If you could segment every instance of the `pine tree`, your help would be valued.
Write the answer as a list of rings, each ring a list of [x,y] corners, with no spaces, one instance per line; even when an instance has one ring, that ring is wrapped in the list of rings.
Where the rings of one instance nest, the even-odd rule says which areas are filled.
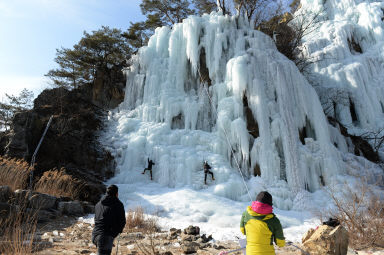
[[[127,31],[127,32],[123,33],[123,35],[127,40],[131,47],[135,51],[139,50],[138,49],[146,44],[156,28],[164,25],[161,21],[159,17],[159,15],[155,14],[151,15],[149,14],[146,21],[142,22],[131,23],[131,25]]]
[[[91,33],[85,32],[83,37],[78,43],[73,46],[73,49],[63,48],[57,50],[55,61],[59,66],[59,68],[51,70],[45,75],[50,78],[54,85],[59,87],[76,88],[83,84],[93,82],[96,74],[96,70],[101,69],[108,69],[116,65],[125,64],[125,60],[129,58],[131,51],[127,40],[119,29],[113,29],[103,26],[102,28]]]
[[[167,25],[171,25],[182,22],[182,20],[191,15],[195,14],[195,12],[190,6],[190,2],[187,0],[143,0],[141,4],[140,3],[141,10],[144,15],[157,15],[162,23]]]
[[[199,15],[201,15],[205,13],[209,14],[213,11],[217,10],[217,1],[215,0],[193,0],[193,3],[195,7],[196,8]]]

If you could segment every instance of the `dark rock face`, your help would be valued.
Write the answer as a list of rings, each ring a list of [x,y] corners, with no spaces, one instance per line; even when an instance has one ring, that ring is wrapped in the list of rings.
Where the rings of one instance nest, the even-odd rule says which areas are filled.
[[[5,149],[6,147],[9,142],[10,137],[9,133],[11,132],[8,131],[3,131],[5,132],[0,132],[0,155],[4,155],[5,151]]]
[[[56,197],[45,194],[38,193],[33,195],[29,198],[29,203],[32,208],[37,209],[45,210],[51,208],[55,206],[57,198]]]
[[[348,129],[341,124],[340,122],[335,119],[331,117],[328,117],[328,119],[329,123],[336,127],[338,127],[342,135],[350,138],[354,146],[354,154],[358,156],[363,156],[367,159],[373,162],[380,162],[380,159],[378,154],[372,147],[369,143],[360,136],[355,136],[348,133]]]
[[[11,215],[19,215],[16,217],[23,217],[29,221],[46,222],[52,219],[60,217],[63,215],[80,216],[90,213],[94,213],[94,207],[90,202],[84,201],[63,201],[63,199],[43,193],[35,192],[30,193],[30,190],[17,190],[13,192],[9,186],[0,186],[0,219],[5,219]]]
[[[115,66],[110,69],[105,70],[101,69],[97,69],[96,78],[93,85],[92,94],[92,102],[96,105],[104,109],[109,109],[116,108],[124,99],[125,94],[124,91],[126,83],[125,77],[121,71],[124,66]],[[113,86],[110,85],[113,84]]]
[[[60,213],[65,214],[71,215],[75,215],[79,216],[84,214],[84,210],[82,204],[78,201],[70,201],[68,202],[59,202],[58,205],[58,209]]]
[[[7,186],[0,186],[0,202],[6,203],[7,202],[10,200],[13,194],[11,189]]]
[[[36,157],[35,177],[39,177],[44,172],[54,168],[65,168],[66,172],[74,177],[87,183],[84,194],[79,199],[96,203],[105,189],[102,181],[112,176],[114,172],[114,160],[110,153],[103,148],[98,140],[98,134],[102,128],[102,121],[106,114],[106,110],[116,107],[124,98],[125,77],[117,66],[108,71],[98,71],[95,83],[82,85],[80,88],[69,91],[63,88],[57,88],[43,91],[34,101],[34,108],[29,111],[17,113],[14,118],[10,132],[0,134],[0,155],[24,159],[29,163],[51,115],[54,117]]]

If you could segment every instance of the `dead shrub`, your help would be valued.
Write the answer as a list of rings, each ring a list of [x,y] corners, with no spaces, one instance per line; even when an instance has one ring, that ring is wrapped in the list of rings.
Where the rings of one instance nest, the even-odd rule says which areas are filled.
[[[337,218],[344,227],[348,230],[349,234],[350,245],[356,249],[361,249],[374,246],[384,246],[384,202],[383,198],[376,195],[371,186],[369,186],[365,178],[361,178],[361,180],[353,184],[349,183],[345,183],[341,189],[330,188],[328,192],[335,205],[335,208],[327,212],[328,216],[333,218]]]
[[[80,198],[86,185],[84,182],[77,179],[66,173],[65,169],[61,168],[60,170],[55,169],[47,171],[43,174],[35,185],[35,191],[52,195],[58,197],[62,196],[72,198],[70,199],[76,200]]]
[[[126,225],[125,227],[128,232],[130,232],[134,229],[140,229],[145,227],[145,218],[144,211],[142,207],[136,207],[134,210],[130,209],[126,217]]]
[[[9,186],[12,190],[21,189],[26,189],[29,179],[29,167],[28,163],[23,160],[19,159],[5,158],[0,156],[0,186]]]
[[[137,207],[133,210],[129,210],[126,219],[126,223],[125,232],[142,232],[146,238],[144,239],[135,238],[134,241],[141,253],[139,254],[150,255],[154,255],[159,254],[160,241],[156,237],[160,230],[156,216],[146,216],[142,207]]]
[[[263,22],[256,28],[259,30],[273,38],[277,47],[278,51],[294,62],[298,68],[300,72],[305,73],[310,65],[323,59],[305,57],[303,54],[303,37],[311,33],[320,26],[321,20],[320,16],[321,12],[301,14],[293,16],[292,14],[287,12],[287,13],[276,15],[269,20]],[[297,2],[293,6],[297,7]]]
[[[36,248],[35,241],[37,221],[37,211],[32,211],[31,209],[27,209],[27,201],[21,202],[19,206],[11,205],[9,207],[9,211],[3,211],[0,217],[0,254],[12,254],[21,255],[32,254]]]

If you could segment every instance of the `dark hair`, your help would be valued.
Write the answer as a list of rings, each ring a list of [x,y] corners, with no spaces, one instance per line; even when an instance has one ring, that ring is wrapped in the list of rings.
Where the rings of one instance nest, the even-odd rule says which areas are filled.
[[[265,191],[263,191],[259,193],[256,198],[256,201],[258,201],[262,203],[267,204],[272,206],[273,205],[272,200],[272,196],[269,192]]]
[[[115,185],[111,185],[107,187],[107,192],[106,190],[107,195],[112,196],[116,196],[116,195],[118,192],[118,187]]]

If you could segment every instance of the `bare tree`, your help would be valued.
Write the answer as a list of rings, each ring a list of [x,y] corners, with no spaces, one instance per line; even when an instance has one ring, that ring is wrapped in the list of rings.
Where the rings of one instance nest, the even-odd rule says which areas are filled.
[[[369,141],[373,148],[376,153],[378,153],[381,148],[383,147],[384,141],[384,127],[380,128],[375,131],[369,131],[362,134],[361,137],[366,140]]]
[[[281,15],[283,11],[283,6],[282,1],[278,0],[233,0],[235,7],[236,11],[240,14],[245,15],[248,19],[248,20],[252,21],[255,27],[259,26],[262,22],[278,15]]]
[[[341,88],[325,88],[321,86],[316,85],[312,83],[313,86],[317,92],[319,96],[325,115],[329,117],[334,117],[332,118],[337,119],[337,113],[336,111],[337,105],[349,106],[349,95],[347,91]]]
[[[1,102],[0,103],[0,130],[3,129],[8,130],[11,124],[13,118],[16,112],[20,112],[28,110],[32,108],[33,104],[33,100],[34,94],[33,92],[29,90],[24,88],[17,96],[13,95],[5,94],[6,95],[6,99]]]
[[[307,67],[314,63],[323,60],[318,57],[309,57],[304,54],[303,39],[304,37],[318,28],[321,22],[321,11],[314,13],[306,13],[296,14],[294,17],[291,13],[277,14],[267,21],[260,22],[258,29],[272,37],[276,44],[277,49],[288,58],[294,62],[301,72],[305,71]]]
[[[381,180],[377,180],[377,184],[369,185],[366,177],[361,177],[359,181],[357,181],[353,184],[349,182],[344,184],[341,188],[337,189],[333,186],[329,187],[326,192],[329,194],[335,206],[334,208],[324,212],[328,215],[326,216],[338,219],[343,226],[348,230],[351,246],[355,248],[362,248],[371,247],[375,245],[380,245],[384,237],[384,200],[375,194],[373,186],[380,185]]]

